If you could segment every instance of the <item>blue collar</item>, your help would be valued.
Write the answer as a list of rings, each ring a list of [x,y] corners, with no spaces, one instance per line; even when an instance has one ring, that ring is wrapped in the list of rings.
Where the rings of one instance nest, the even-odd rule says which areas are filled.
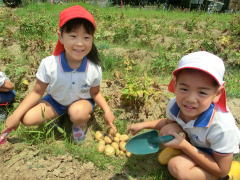
[[[62,66],[64,72],[71,72],[75,70],[73,69],[69,66],[66,57],[65,59],[65,54],[63,51],[60,56],[60,62]],[[87,59],[88,58],[84,57],[80,66],[77,70],[76,68],[76,71],[81,72],[85,72],[87,67]]]
[[[215,105],[213,104],[211,104],[209,108],[204,112],[200,115],[199,116],[195,121],[194,124],[195,127],[207,127],[209,125],[210,121],[212,118],[212,116],[214,112]],[[173,106],[171,107],[170,112],[176,117],[177,117],[180,110],[180,109],[176,102],[175,102]]]

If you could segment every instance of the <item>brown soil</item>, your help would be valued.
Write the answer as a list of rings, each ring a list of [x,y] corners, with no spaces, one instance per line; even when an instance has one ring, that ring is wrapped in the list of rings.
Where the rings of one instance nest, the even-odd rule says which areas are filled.
[[[25,144],[15,139],[21,139],[21,137],[16,137],[10,136],[7,143],[0,146],[0,170],[1,180],[7,180],[16,179],[21,180],[28,179],[26,180],[35,179],[66,179],[97,180],[123,180],[128,179],[126,176],[114,173],[111,166],[109,170],[100,170],[91,162],[82,162],[73,157],[69,152],[63,155],[56,156],[41,152],[37,147]],[[131,119],[130,123],[140,121],[152,120],[161,117],[164,113],[164,111],[168,98],[167,96],[163,95],[159,98],[159,102],[157,103],[152,99],[139,109],[139,112],[135,109],[129,106],[124,108],[121,99],[121,81],[105,81],[102,85],[103,93],[105,96],[110,97],[108,101],[113,110],[120,109],[122,113],[117,117],[120,119]],[[92,141],[92,128],[87,134],[87,140]],[[63,141],[55,141],[60,146],[64,146]],[[96,113],[97,119],[102,113]]]
[[[89,162],[83,163],[75,159],[69,154],[62,155],[57,157],[39,153],[39,150],[32,146],[28,146],[20,143],[12,144],[8,142],[8,143],[3,146],[1,146],[0,151],[1,156],[0,168],[1,180],[7,180],[16,179],[21,180],[26,179],[30,180],[35,179],[43,180],[44,179],[70,179],[93,180],[104,180],[109,179],[114,176],[111,172],[107,171],[101,171],[96,168],[93,163]]]

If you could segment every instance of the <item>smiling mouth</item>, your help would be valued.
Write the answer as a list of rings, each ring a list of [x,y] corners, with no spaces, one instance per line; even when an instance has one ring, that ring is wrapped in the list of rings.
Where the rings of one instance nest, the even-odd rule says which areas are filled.
[[[196,109],[196,107],[185,105],[183,105],[185,109],[192,110]]]
[[[83,53],[85,51],[83,50],[75,50],[77,49],[73,50],[78,53]]]

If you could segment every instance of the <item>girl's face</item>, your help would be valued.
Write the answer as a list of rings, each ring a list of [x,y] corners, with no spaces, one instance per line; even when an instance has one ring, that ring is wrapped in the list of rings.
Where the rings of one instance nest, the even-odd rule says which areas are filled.
[[[67,61],[68,59],[69,64],[80,64],[84,56],[85,56],[91,51],[93,43],[93,35],[92,35],[88,33],[87,32],[83,25],[82,25],[75,28],[70,32],[63,31],[62,33],[59,33],[59,39],[60,41],[63,45],[65,49],[65,54]]]
[[[209,75],[203,72],[199,71],[186,71],[184,70],[178,74],[177,77],[177,83],[176,81],[175,89],[176,101],[180,109],[180,117],[186,122],[188,122],[195,119],[202,113],[208,109],[211,103],[217,102],[218,99],[221,93],[220,92],[220,88],[218,88],[215,84],[214,86],[214,81],[212,77]]]

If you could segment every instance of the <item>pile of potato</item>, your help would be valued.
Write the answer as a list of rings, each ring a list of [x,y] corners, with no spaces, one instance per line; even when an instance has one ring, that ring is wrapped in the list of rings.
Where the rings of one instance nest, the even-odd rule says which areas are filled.
[[[98,142],[97,148],[99,152],[103,152],[105,155],[110,156],[125,156],[130,157],[131,155],[131,153],[126,151],[125,145],[129,138],[129,136],[125,134],[115,133],[113,129],[110,128],[108,131],[107,135],[100,131],[96,131],[95,136],[95,138]]]

